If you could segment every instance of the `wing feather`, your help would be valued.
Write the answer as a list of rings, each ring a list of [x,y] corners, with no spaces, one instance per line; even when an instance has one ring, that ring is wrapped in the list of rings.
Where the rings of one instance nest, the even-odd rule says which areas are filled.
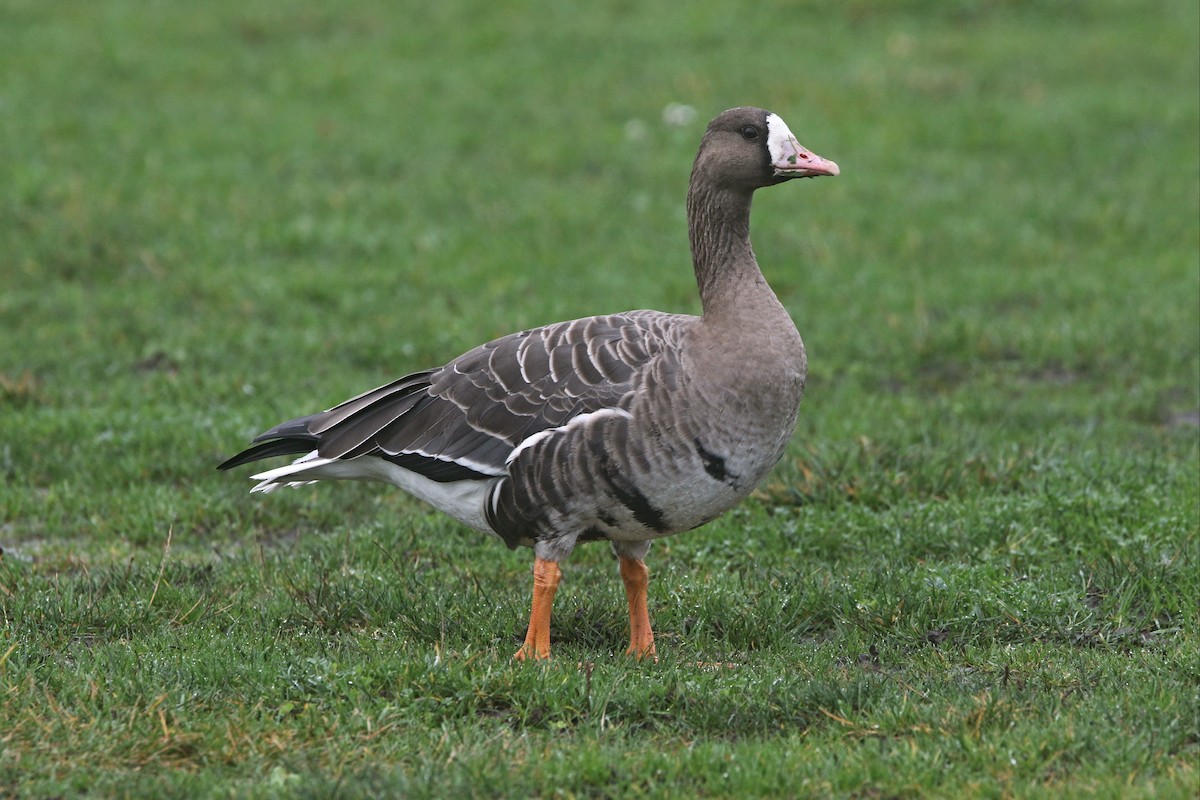
[[[529,436],[563,425],[577,415],[625,405],[648,367],[663,351],[674,352],[694,318],[651,311],[632,312],[580,319],[511,334],[468,351],[441,368],[414,373],[357,396],[319,414],[282,423],[255,440],[298,440],[291,444],[256,448],[255,458],[277,453],[299,452],[301,439],[323,458],[347,459],[374,454],[438,481],[505,475],[507,457]]]

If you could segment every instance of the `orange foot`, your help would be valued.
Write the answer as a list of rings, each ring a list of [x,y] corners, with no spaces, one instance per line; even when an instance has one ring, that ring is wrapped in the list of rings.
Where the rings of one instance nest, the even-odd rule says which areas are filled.
[[[556,562],[536,558],[533,570],[534,580],[533,599],[529,627],[524,643],[513,656],[513,660],[524,661],[528,659],[541,660],[550,658],[550,621],[553,602],[561,576],[561,572]]]
[[[643,561],[639,559],[620,557],[619,561],[621,577],[624,583],[628,602],[630,622],[630,644],[625,653],[640,659],[649,657],[657,662],[654,638],[648,614],[647,604],[648,582],[648,569]]]

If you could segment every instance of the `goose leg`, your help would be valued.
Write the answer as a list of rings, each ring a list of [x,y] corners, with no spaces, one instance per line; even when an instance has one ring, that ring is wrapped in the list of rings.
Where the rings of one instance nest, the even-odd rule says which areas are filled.
[[[553,602],[561,576],[557,562],[536,557],[533,570],[534,580],[533,600],[528,631],[524,643],[513,656],[514,660],[523,661],[527,659],[548,659],[550,655],[550,621]]]
[[[653,635],[647,608],[648,578],[648,569],[642,559],[619,556],[620,573],[625,587],[628,602],[630,622],[630,644],[625,654],[642,658],[649,656],[657,661]]]

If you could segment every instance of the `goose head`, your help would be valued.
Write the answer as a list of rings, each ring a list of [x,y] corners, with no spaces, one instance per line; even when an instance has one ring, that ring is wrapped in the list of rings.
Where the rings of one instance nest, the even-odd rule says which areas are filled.
[[[778,115],[760,108],[740,107],[725,111],[711,121],[702,140],[694,169],[694,177],[701,177],[714,184],[744,191],[777,184],[790,179],[838,175],[840,171],[837,164],[812,152],[800,144],[785,122]]]

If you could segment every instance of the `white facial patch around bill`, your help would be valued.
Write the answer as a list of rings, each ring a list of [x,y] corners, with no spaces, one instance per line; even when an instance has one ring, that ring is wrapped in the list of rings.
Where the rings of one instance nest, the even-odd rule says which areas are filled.
[[[786,124],[778,115],[771,113],[767,117],[767,127],[768,133],[767,144],[769,153],[773,164],[781,164],[784,158],[785,146],[791,144],[786,150],[790,153],[794,153],[799,147],[795,137]]]

